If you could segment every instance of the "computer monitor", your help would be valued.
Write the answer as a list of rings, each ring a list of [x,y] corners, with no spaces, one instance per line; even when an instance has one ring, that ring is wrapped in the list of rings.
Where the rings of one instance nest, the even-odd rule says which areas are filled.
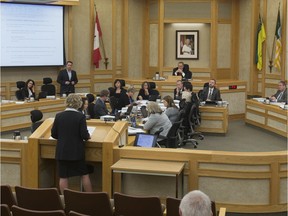
[[[138,133],[137,135],[136,133],[135,143],[134,141],[134,146],[141,147],[145,147],[149,148],[157,146],[156,145],[157,139],[157,135],[151,134],[142,133]]]

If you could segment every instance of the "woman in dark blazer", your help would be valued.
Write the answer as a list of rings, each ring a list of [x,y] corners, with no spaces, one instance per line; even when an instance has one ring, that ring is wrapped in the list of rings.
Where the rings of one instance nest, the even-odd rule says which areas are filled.
[[[66,100],[66,104],[67,108],[62,112],[57,114],[55,118],[53,126],[51,130],[51,136],[57,140],[56,150],[55,157],[57,161],[59,169],[59,186],[62,193],[63,193],[64,189],[68,187],[68,178],[75,176],[81,176],[83,185],[85,191],[92,191],[92,188],[89,175],[89,171],[85,162],[85,143],[90,137],[87,128],[86,120],[84,115],[78,111],[82,104],[82,100],[81,96],[74,94],[70,94]]]
[[[150,88],[150,86],[148,82],[146,81],[144,82],[143,82],[140,90],[139,91],[137,98],[137,100],[149,100],[149,96],[151,95]]]
[[[118,79],[117,78],[114,82],[114,87],[113,91],[110,92],[110,98],[113,97],[115,97],[110,100],[115,104],[113,104],[112,113],[115,113],[116,110],[121,110],[122,108],[121,98],[125,95],[127,91],[123,87],[121,81]]]
[[[22,96],[24,99],[28,99],[33,97],[35,100],[35,84],[34,80],[30,79],[28,79],[25,84],[25,87],[21,90],[22,94]]]

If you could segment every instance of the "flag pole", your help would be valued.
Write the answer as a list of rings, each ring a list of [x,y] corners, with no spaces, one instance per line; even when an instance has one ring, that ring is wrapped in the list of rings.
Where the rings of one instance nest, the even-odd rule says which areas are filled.
[[[274,50],[275,46],[276,36],[274,33],[274,36],[272,48],[272,52],[270,57],[269,62],[270,73],[272,73],[273,63]],[[278,18],[278,12],[280,9],[280,1],[279,4],[277,14],[277,20]],[[275,31],[276,33],[277,26],[276,24]]]
[[[103,39],[104,38],[100,37],[100,42],[102,46],[103,50],[104,58],[105,69],[107,70],[108,64],[109,64],[108,59],[106,55],[105,47],[104,44]],[[95,2],[94,1],[94,6],[95,14],[97,14],[97,11]],[[98,18],[99,20],[99,17]]]

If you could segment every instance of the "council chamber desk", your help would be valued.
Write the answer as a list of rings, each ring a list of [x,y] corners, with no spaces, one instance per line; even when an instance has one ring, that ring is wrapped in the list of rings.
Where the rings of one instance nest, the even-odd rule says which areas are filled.
[[[278,106],[271,104],[264,104],[260,102],[253,100],[246,100],[246,111],[245,122],[275,133],[285,137],[288,137],[287,123],[288,123],[288,110],[284,110]]]

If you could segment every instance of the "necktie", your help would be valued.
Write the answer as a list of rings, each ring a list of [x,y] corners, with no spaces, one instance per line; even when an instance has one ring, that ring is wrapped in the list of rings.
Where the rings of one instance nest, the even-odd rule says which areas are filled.
[[[277,100],[277,101],[280,100],[283,94],[283,91],[278,95]]]
[[[211,99],[212,95],[212,89],[209,89],[208,99]]]

